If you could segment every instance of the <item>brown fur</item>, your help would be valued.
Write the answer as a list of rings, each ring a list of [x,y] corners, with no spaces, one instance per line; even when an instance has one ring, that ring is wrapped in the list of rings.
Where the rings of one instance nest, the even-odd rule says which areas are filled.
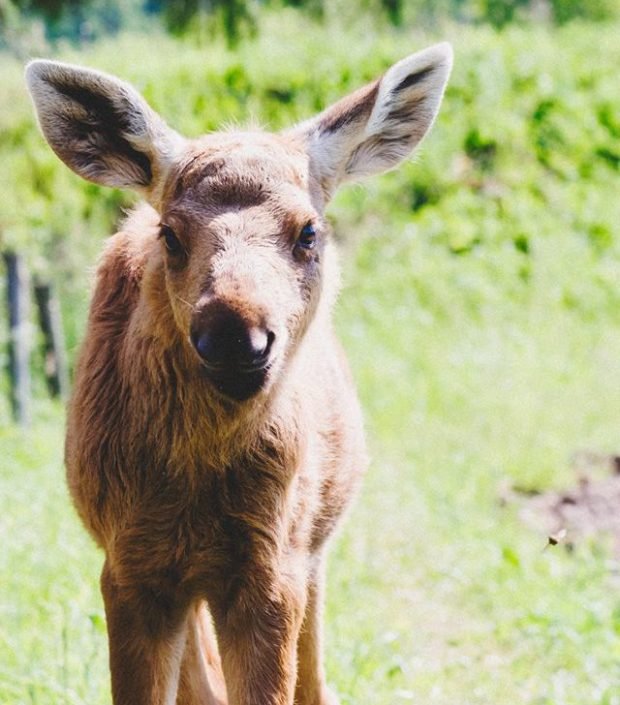
[[[174,321],[190,313],[184,302],[171,303],[167,271],[155,213],[148,208],[135,214],[107,248],[101,263],[69,418],[66,461],[70,488],[80,515],[107,554],[103,586],[108,617],[115,703],[166,703],[169,681],[190,670],[184,660],[203,670],[194,646],[201,638],[194,613],[205,599],[214,618],[231,703],[290,703],[295,686],[296,650],[300,626],[305,683],[298,685],[297,703],[325,703],[326,693],[317,649],[320,639],[316,595],[321,589],[325,542],[350,498],[365,463],[358,405],[325,309],[311,322],[304,319],[309,312],[292,311],[291,320],[306,334],[285,375],[268,395],[237,408],[218,398],[201,374],[200,362]],[[291,235],[292,206],[274,193],[267,209],[240,173],[237,182],[228,170],[216,187],[197,181],[163,209],[164,213],[199,221],[204,229],[226,213],[234,193],[254,215],[238,220],[248,240],[265,232],[284,233],[283,249]],[[234,280],[225,264],[217,295],[250,314],[259,292],[268,287],[262,307],[282,307],[281,297],[290,296],[278,281],[248,282],[239,299],[241,260],[236,252]],[[187,245],[202,267],[219,255],[198,240],[201,233],[187,227]],[[198,276],[195,292],[185,284],[182,298],[197,302],[208,273]],[[178,702],[202,702],[203,694],[194,696],[186,674]],[[300,222],[313,210],[308,200]],[[123,644],[131,637],[131,653]],[[231,193],[223,187],[231,180]]]
[[[68,418],[66,460],[69,489],[81,518],[106,555],[101,581],[108,626],[114,705],[329,705],[337,702],[326,687],[321,658],[321,615],[326,544],[351,499],[366,465],[361,418],[355,391],[331,323],[331,309],[339,283],[336,257],[323,216],[326,200],[338,180],[353,172],[353,158],[361,173],[390,164],[411,147],[412,135],[427,130],[437,109],[449,67],[450,49],[438,47],[400,62],[383,78],[336,104],[312,122],[279,136],[257,132],[217,134],[187,142],[171,131],[127,85],[103,74],[49,62],[33,62],[27,75],[43,129],[53,148],[77,172],[100,183],[131,185],[149,198],[109,241],[102,256]],[[243,330],[269,330],[272,336],[268,369],[248,398],[236,401],[209,373],[190,331],[208,328],[222,311]],[[300,234],[310,222],[317,233],[314,248],[300,246]],[[395,119],[417,123],[399,127],[403,143],[399,147]],[[165,233],[174,233],[178,247],[169,248]],[[382,152],[382,130],[390,135]],[[407,115],[394,118],[395,107]]]

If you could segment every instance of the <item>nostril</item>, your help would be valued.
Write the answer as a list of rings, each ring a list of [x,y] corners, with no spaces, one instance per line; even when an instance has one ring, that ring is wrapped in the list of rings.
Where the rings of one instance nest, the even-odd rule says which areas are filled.
[[[265,357],[269,355],[270,352],[276,337],[275,335],[276,334],[271,331],[267,331],[267,342],[263,353]]]
[[[253,359],[261,357],[267,345],[267,334],[262,328],[253,327],[248,330],[248,351]]]
[[[269,354],[275,338],[275,334],[273,332],[265,330],[261,328],[253,327],[248,332],[249,346],[251,353],[252,361],[257,363],[265,361]]]
[[[214,351],[212,341],[212,337],[208,332],[204,331],[198,333],[192,333],[191,340],[194,347],[202,359],[206,361],[213,359],[214,355]]]

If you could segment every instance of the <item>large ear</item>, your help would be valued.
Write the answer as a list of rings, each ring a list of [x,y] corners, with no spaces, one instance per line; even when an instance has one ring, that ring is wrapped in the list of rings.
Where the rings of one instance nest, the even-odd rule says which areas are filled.
[[[393,65],[381,78],[342,99],[317,116],[295,129],[306,141],[312,168],[322,184],[325,193],[328,198],[341,182],[391,169],[409,155],[431,127],[439,108],[452,65],[452,50],[449,44],[442,43],[410,56]]]
[[[67,64],[43,60],[34,60],[26,68],[26,80],[35,106],[42,131],[53,150],[71,169],[86,179],[102,185],[132,188],[148,196],[152,195],[164,178],[176,155],[182,147],[184,140],[166,125],[131,86],[111,76],[92,70]]]

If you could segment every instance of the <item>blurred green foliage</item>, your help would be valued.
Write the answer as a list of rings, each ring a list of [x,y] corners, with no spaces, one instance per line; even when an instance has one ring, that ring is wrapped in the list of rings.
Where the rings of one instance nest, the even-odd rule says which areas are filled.
[[[469,23],[488,23],[498,28],[515,21],[542,20],[561,24],[577,18],[598,21],[620,16],[620,8],[615,0],[335,0],[0,0],[0,24],[8,34],[17,32],[26,17],[42,19],[48,41],[66,38],[82,41],[118,32],[122,28],[129,29],[141,26],[150,18],[159,17],[167,29],[176,35],[211,36],[222,29],[229,43],[233,44],[255,31],[259,17],[266,9],[277,10],[289,7],[302,11],[310,17],[371,14],[378,23],[386,22],[396,27],[432,26],[438,22],[448,19]]]
[[[438,123],[418,158],[389,176],[369,181],[364,189],[345,189],[332,207],[340,232],[383,228],[406,229],[444,254],[446,259],[467,257],[483,269],[466,294],[477,300],[525,291],[541,275],[537,258],[555,243],[570,243],[579,259],[562,262],[571,272],[553,272],[566,304],[586,309],[605,303],[619,312],[618,255],[620,140],[617,76],[620,54],[617,25],[570,25],[554,32],[545,27],[508,29],[499,36],[491,29],[458,27],[444,32],[456,46],[455,68]],[[303,23],[290,11],[263,16],[258,36],[230,52],[222,40],[214,39],[208,51],[161,34],[150,36],[127,34],[80,51],[64,48],[59,57],[105,69],[133,82],[175,128],[190,136],[218,128],[223,123],[253,118],[275,130],[307,117],[382,72],[390,63],[433,40],[427,36],[387,31],[372,33],[363,22],[351,27],[344,42],[340,28]],[[23,86],[21,62],[4,55],[0,68],[3,95],[0,105],[0,154],[5,168],[0,173],[0,230],[4,246],[22,251],[34,272],[58,279],[69,313],[67,325],[72,347],[83,322],[85,273],[95,260],[101,238],[112,231],[120,210],[134,202],[131,195],[91,185],[72,175],[41,139]],[[596,272],[584,279],[574,272],[587,261]]]

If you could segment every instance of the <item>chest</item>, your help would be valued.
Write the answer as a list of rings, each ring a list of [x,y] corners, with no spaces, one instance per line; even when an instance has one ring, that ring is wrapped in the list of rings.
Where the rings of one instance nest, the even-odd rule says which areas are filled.
[[[125,584],[148,586],[157,591],[182,590],[190,594],[207,594],[212,590],[226,590],[243,576],[270,571],[282,562],[282,557],[304,546],[309,539],[314,510],[307,499],[308,481],[302,472],[291,474],[277,462],[261,462],[254,458],[252,463],[248,461],[230,467],[221,473],[211,475],[193,486],[183,481],[168,478],[156,484],[136,503],[126,521],[119,526],[108,549],[109,558]]]

